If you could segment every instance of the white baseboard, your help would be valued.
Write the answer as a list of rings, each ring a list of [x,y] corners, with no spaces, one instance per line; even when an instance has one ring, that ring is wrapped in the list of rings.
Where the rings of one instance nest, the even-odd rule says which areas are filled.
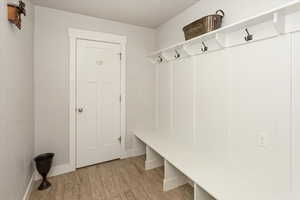
[[[171,178],[167,179],[164,179],[163,182],[163,191],[168,191],[176,188],[183,185],[187,184],[189,182],[186,177],[182,176],[178,176],[176,177]]]
[[[27,187],[24,195],[22,199],[23,200],[29,200],[30,198],[31,193],[33,188],[34,180],[34,172],[31,177]]]
[[[51,171],[50,170],[49,177],[51,177],[56,176],[64,174],[71,172],[73,172],[75,169],[69,164],[64,164],[62,165],[54,166]],[[40,180],[41,178],[41,177],[35,169],[35,180]]]
[[[52,172],[50,172],[50,177],[52,176],[56,176],[71,172],[73,172],[75,169],[69,164],[62,164],[64,165],[59,165],[53,168]]]
[[[76,169],[69,164],[61,164],[63,165],[54,166],[50,172],[49,175],[49,177],[57,176],[60,175],[75,171]],[[143,155],[146,153],[144,148],[135,148],[127,150],[125,155],[122,155],[122,159],[127,158],[134,157],[138,156]],[[34,178],[34,180],[40,180],[41,178],[41,177],[35,169]]]

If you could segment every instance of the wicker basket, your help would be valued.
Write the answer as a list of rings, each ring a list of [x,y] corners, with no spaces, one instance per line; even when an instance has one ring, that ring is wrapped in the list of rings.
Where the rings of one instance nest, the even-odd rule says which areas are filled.
[[[188,40],[206,33],[217,29],[221,27],[222,23],[222,20],[225,15],[224,11],[223,10],[219,10],[213,15],[209,15],[202,18],[193,22],[190,24],[184,27],[183,30],[185,34],[185,39]]]

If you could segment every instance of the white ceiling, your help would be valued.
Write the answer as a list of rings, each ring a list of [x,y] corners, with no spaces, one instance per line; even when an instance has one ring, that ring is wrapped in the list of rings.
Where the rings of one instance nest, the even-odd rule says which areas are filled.
[[[30,0],[36,5],[77,13],[111,20],[152,28],[155,28],[162,24],[185,9],[189,7],[199,0]]]

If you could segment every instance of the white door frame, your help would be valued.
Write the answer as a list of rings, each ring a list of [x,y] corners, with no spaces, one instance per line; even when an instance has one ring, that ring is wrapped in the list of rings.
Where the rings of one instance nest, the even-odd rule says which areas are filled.
[[[112,43],[120,44],[121,50],[121,95],[121,139],[121,147],[122,151],[121,154],[121,158],[125,158],[126,156],[125,142],[126,136],[126,51],[127,37],[123,36],[106,33],[95,32],[77,29],[69,28],[68,32],[69,32],[70,45],[69,82],[69,142],[69,164],[73,171],[76,170],[76,98],[77,100],[76,94],[77,84],[76,75],[76,50],[77,46],[76,43],[78,39],[82,39],[96,41]]]

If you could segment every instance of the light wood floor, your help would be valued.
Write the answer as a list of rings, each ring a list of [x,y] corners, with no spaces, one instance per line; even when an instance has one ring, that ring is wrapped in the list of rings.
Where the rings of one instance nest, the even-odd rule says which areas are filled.
[[[49,179],[52,184],[52,187],[44,191],[38,191],[37,188],[38,184],[36,184],[31,196],[30,200],[193,200],[193,188],[189,185],[185,185],[176,189],[166,192],[162,192],[163,168],[146,171],[144,169],[144,156],[122,160],[119,160],[105,163],[85,168],[79,169],[75,172],[55,177]]]

